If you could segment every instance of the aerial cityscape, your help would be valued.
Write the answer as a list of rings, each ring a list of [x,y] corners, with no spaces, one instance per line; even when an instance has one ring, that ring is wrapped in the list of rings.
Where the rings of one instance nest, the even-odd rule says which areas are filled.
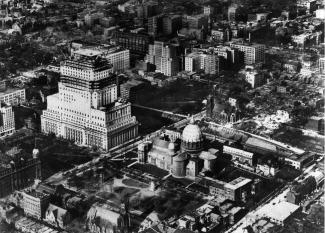
[[[322,233],[325,229],[324,225],[325,63],[325,2],[321,0],[0,0],[0,233],[259,233]]]

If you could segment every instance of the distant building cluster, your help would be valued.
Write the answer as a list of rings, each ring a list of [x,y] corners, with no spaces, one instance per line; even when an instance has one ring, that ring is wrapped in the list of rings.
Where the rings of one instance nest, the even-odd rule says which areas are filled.
[[[155,71],[159,73],[162,73],[167,76],[173,76],[177,74],[179,70],[179,62],[177,54],[177,46],[170,44],[165,44],[164,42],[156,41],[155,42],[152,46],[152,44],[149,45],[149,52],[146,57],[146,60],[150,63],[155,65],[156,67]]]
[[[265,45],[261,44],[250,44],[240,43],[232,42],[234,43],[230,43],[230,47],[235,48],[237,48],[244,53],[244,61],[246,65],[250,65],[258,63],[264,63],[265,59]]]
[[[218,74],[219,72],[219,59],[217,55],[215,54],[209,54],[193,52],[185,56],[185,71],[194,72],[196,72],[203,69],[206,74]]]
[[[325,59],[323,50],[324,36],[325,4],[318,0],[300,0],[287,2],[234,0],[228,1],[193,0],[189,1],[133,0],[120,1],[112,0],[81,1],[77,0],[0,0],[0,132],[0,199],[0,218],[22,232],[35,233],[79,232],[100,233],[160,233],[269,232],[275,226],[285,227],[294,217],[301,220],[296,231],[306,230],[301,218],[308,214],[309,205],[323,201],[324,168],[323,163],[324,147],[319,134],[324,134]],[[53,158],[24,142],[24,126],[36,142],[36,136],[79,152],[74,157],[68,152],[51,154]],[[59,172],[43,181],[42,167],[52,172],[52,165]],[[62,164],[73,164],[70,170],[62,171]],[[186,91],[180,88],[186,85]]]

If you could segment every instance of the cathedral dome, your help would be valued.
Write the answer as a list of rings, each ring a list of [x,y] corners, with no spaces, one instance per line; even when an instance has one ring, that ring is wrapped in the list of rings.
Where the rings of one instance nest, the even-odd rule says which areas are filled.
[[[185,127],[182,134],[182,141],[187,142],[198,142],[202,141],[202,134],[200,129],[199,126],[194,124],[194,120],[192,119],[191,118],[190,124]]]
[[[184,128],[182,135],[181,148],[183,152],[188,152],[193,156],[199,153],[203,148],[203,136],[201,131],[198,125],[197,126],[194,122],[194,120],[192,116],[190,123]]]

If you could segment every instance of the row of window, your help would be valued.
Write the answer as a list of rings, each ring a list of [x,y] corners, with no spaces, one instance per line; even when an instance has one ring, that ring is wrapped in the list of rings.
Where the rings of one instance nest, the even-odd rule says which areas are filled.
[[[90,115],[79,111],[74,110],[70,108],[66,108],[58,106],[58,109],[73,113],[86,117],[90,117],[95,120],[105,121],[105,117],[98,116],[94,115]],[[129,108],[125,108],[109,113],[108,118],[109,119],[113,119],[113,115],[114,117],[114,119],[125,115],[128,115],[130,112]],[[78,116],[70,115],[66,113],[61,113],[65,116],[71,117],[74,118],[79,119],[79,117]],[[57,114],[59,114],[59,112],[48,108],[47,110],[50,112]],[[81,120],[85,118],[80,117]]]
[[[97,80],[108,77],[112,72],[112,69],[107,69],[103,71],[99,72],[94,71],[92,72],[88,70],[72,68],[69,67],[65,68],[65,67],[61,69],[63,75],[86,79],[89,80],[93,80],[91,79]]]

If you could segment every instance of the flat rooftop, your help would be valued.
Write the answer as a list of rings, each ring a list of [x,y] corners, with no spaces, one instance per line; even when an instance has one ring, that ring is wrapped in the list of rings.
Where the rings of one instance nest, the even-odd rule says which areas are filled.
[[[119,52],[127,50],[119,46],[113,45],[108,45],[104,44],[106,45],[96,46],[84,46],[72,52],[72,53],[77,54],[83,56],[90,57],[103,56],[116,53]]]
[[[80,49],[75,51],[72,53],[78,54],[83,56],[87,56],[90,57],[102,55],[102,53],[105,51],[95,49],[83,48]]]
[[[33,197],[42,199],[45,198],[49,197],[50,195],[46,193],[40,192],[33,189],[26,189],[28,190],[24,190],[24,193]]]
[[[231,46],[233,43],[233,45],[238,46],[255,47],[259,47],[262,46],[266,47],[265,46],[264,44],[252,43],[243,42],[237,41],[233,41],[235,42],[230,42]]]
[[[132,87],[133,86],[137,86],[142,84],[145,82],[138,80],[133,79],[129,80],[125,83],[123,85]]]
[[[250,158],[253,158],[254,154],[255,153],[249,152],[241,149],[235,148],[237,147],[232,147],[224,145],[223,147],[226,152],[224,153],[227,153],[227,149],[233,151],[235,154],[236,152],[243,155],[244,157],[252,159]],[[229,153],[231,153],[230,151]]]
[[[263,148],[267,150],[276,152],[277,150],[276,146],[271,143],[267,142],[264,140],[259,139],[254,137],[249,137],[245,143],[245,144],[250,146]]]
[[[289,159],[294,160],[298,162],[303,162],[309,158],[315,156],[315,153],[311,152],[306,152],[302,154],[296,154],[294,153],[290,155],[286,156]]]
[[[237,189],[251,182],[253,180],[243,177],[239,177],[237,178],[226,184],[225,183],[225,188],[233,189]]]
[[[26,89],[14,88],[7,87],[5,90],[1,90],[0,93],[0,97],[7,94],[13,93],[19,91],[24,90]]]
[[[202,54],[203,54],[203,52],[195,51],[193,52],[192,52],[186,55],[186,57],[190,57],[193,58],[198,56]]]
[[[233,215],[234,215],[243,209],[242,207],[235,207],[231,208],[228,212],[229,213]]]
[[[209,186],[215,187],[221,189],[223,189],[226,183],[226,182],[219,180],[208,177],[205,177],[198,183],[206,187]]]
[[[272,219],[280,220],[278,221],[284,221],[300,208],[300,206],[284,201],[273,205],[269,208],[268,207],[267,211],[263,214]]]
[[[207,204],[207,203],[203,205],[196,209],[197,212],[206,213],[210,213],[214,207],[209,204]]]

